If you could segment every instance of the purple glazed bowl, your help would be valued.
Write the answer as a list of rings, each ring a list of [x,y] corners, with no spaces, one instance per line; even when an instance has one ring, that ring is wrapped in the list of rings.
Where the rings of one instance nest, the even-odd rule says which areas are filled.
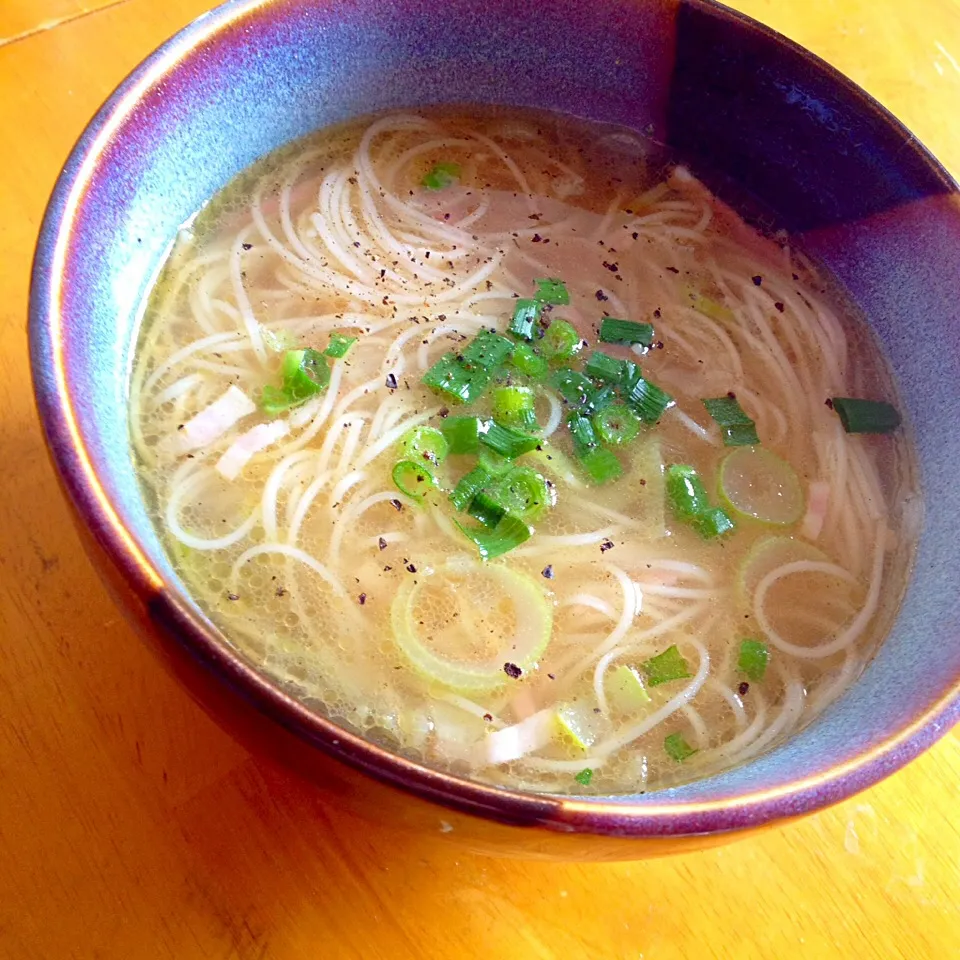
[[[855,86],[813,56],[742,16],[701,0],[547,0],[532,18],[525,6],[501,0],[447,0],[441,17],[425,0],[235,0],[197,21],[146,60],[103,107],[76,146],[54,191],[39,241],[33,277],[30,332],[36,396],[54,462],[95,557],[144,632],[202,702],[238,736],[336,791],[339,802],[422,829],[441,830],[481,848],[519,856],[632,858],[717,842],[730,834],[801,815],[860,791],[908,762],[960,719],[960,495],[955,481],[960,465],[960,204],[955,183],[897,122]],[[127,384],[141,301],[179,224],[234,175],[259,156],[315,128],[359,113],[418,104],[473,101],[539,106],[633,126],[666,143],[721,193],[734,181],[831,268],[872,322],[896,372],[915,431],[928,510],[915,573],[892,633],[857,684],[812,725],[786,744],[738,769],[683,787],[635,797],[568,798],[502,790],[427,769],[365,741],[293,701],[236,652],[191,600],[152,527],[139,487],[128,441]]]

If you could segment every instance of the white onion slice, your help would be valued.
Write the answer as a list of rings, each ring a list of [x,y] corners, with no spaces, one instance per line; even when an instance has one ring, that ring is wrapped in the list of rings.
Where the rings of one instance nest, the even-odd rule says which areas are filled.
[[[520,722],[500,730],[488,733],[483,742],[486,762],[493,765],[507,763],[525,756],[546,746],[552,739],[557,729],[554,708],[545,708]]]
[[[236,439],[219,459],[215,467],[218,472],[230,481],[235,480],[249,460],[257,453],[270,446],[289,433],[289,426],[285,420],[277,420],[256,425]]]
[[[188,421],[178,433],[176,441],[181,452],[187,452],[208,445],[219,438],[236,423],[256,410],[256,406],[245,393],[234,385],[230,385],[222,395]]]

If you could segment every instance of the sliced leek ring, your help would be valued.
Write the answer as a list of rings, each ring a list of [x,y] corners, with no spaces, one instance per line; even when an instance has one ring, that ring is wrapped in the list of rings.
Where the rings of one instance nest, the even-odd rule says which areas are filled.
[[[796,523],[805,513],[805,500],[802,486],[793,466],[763,447],[743,446],[735,449],[725,457],[720,467],[719,490],[723,504],[742,517],[748,517],[770,525],[787,526]]]
[[[494,563],[455,562],[407,581],[395,597],[391,609],[391,623],[395,642],[413,668],[425,678],[451,690],[468,693],[493,690],[512,680],[505,668],[507,664],[518,667],[522,675],[533,669],[550,639],[553,615],[552,606],[540,586],[528,576]],[[457,616],[441,621],[430,621],[429,612],[420,609],[426,590],[440,590],[456,609]],[[452,646],[463,656],[446,656],[430,643],[431,636],[454,633]],[[478,643],[495,636],[497,652],[477,651]],[[512,629],[498,635],[497,631],[504,621],[512,623]]]

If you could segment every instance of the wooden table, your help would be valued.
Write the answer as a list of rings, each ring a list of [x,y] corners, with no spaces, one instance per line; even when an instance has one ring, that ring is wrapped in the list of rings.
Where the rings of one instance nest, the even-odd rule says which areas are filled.
[[[488,958],[668,960],[675,958],[946,958],[960,956],[960,833],[957,826],[960,738],[954,731],[921,760],[868,793],[793,826],[705,853],[625,865],[554,865],[493,860],[466,854],[441,838],[399,836],[386,824],[359,824],[280,771],[256,763],[207,719],[151,658],[109,600],[80,549],[43,448],[30,390],[24,326],[30,258],[44,203],[61,164],[84,123],[121,77],[155,45],[212,4],[205,0],[0,0],[0,129],[3,141],[0,199],[0,914],[1,960],[258,958]],[[887,103],[956,173],[960,171],[960,9],[956,0],[742,0],[737,4],[826,56]]]

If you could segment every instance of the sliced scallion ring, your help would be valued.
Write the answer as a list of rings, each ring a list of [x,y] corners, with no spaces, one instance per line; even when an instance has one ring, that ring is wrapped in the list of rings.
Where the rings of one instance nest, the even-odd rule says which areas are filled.
[[[422,500],[425,494],[437,486],[436,478],[424,465],[408,460],[404,460],[397,463],[393,468],[392,477],[394,484],[400,492],[417,500]]]
[[[803,515],[805,508],[805,498],[800,480],[790,464],[763,447],[743,446],[735,449],[724,458],[719,473],[719,490],[722,503],[738,515],[752,518],[771,525],[786,526],[797,522]]]

